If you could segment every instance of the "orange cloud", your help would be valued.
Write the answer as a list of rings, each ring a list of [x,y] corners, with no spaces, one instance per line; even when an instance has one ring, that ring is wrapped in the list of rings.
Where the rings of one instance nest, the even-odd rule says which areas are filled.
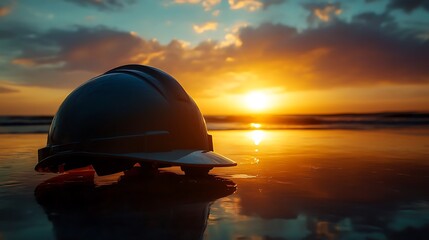
[[[221,1],[222,0],[203,0],[202,3],[203,8],[204,6],[205,11],[210,11],[214,6],[218,5]]]
[[[0,85],[0,94],[11,93],[20,92],[17,89],[12,87],[12,88],[8,86],[7,87],[3,86]]]
[[[27,67],[31,67],[36,65],[36,63],[33,59],[27,58],[17,58],[13,60],[12,61],[13,64],[22,66]]]
[[[11,12],[12,8],[12,6],[0,6],[0,17],[6,16],[7,15]]]
[[[342,13],[342,9],[340,7],[340,3],[330,4],[332,3],[309,3],[304,5],[304,7],[310,11],[310,15],[308,18],[309,22],[313,22],[317,20],[324,22],[329,22],[335,15],[339,15]]]
[[[343,111],[353,106],[353,111],[366,111],[420,109],[425,109],[429,87],[429,45],[413,35],[404,36],[398,31],[381,27],[383,24],[374,25],[374,21],[390,21],[389,18],[378,18],[361,16],[351,23],[334,21],[328,25],[300,31],[292,27],[280,24],[264,24],[257,27],[239,26],[230,29],[229,33],[234,33],[234,40],[230,44],[214,41],[204,41],[194,46],[182,41],[174,40],[167,44],[162,44],[156,40],[149,40],[134,34],[102,27],[91,28],[81,27],[69,30],[53,30],[43,33],[34,33],[34,38],[27,41],[14,41],[14,35],[7,36],[23,52],[7,66],[3,66],[2,78],[11,77],[13,81],[23,83],[23,87],[4,87],[26,92],[20,94],[11,92],[0,98],[2,112],[15,113],[38,109],[42,112],[54,111],[61,101],[60,97],[55,98],[47,97],[34,100],[34,96],[41,94],[54,94],[55,89],[73,88],[85,81],[116,66],[130,63],[147,64],[164,70],[174,76],[208,113],[230,113],[246,111],[236,104],[229,104],[237,101],[249,91],[276,89],[275,95],[283,99],[276,109],[292,112],[316,112]],[[401,90],[407,86],[409,95],[421,89],[419,96],[405,95]],[[364,94],[371,89],[376,89],[370,97]],[[20,107],[11,108],[11,102]],[[48,49],[43,47],[47,44],[53,47]],[[64,94],[70,90],[59,90]],[[233,44],[236,39],[241,44]],[[396,91],[391,93],[389,86]],[[228,105],[228,108],[218,107]],[[378,97],[377,93],[384,93]],[[401,100],[394,99],[401,96]],[[371,102],[378,103],[373,106]]]
[[[226,29],[227,32],[224,38],[224,40],[219,43],[220,48],[221,47],[232,46],[236,46],[238,47],[242,45],[239,34],[240,34],[240,29],[241,29],[248,26],[248,23],[244,22],[240,23],[238,23],[231,27]]]
[[[263,7],[263,2],[256,0],[228,0],[229,5],[232,10],[244,9],[251,12],[255,11]]]
[[[218,16],[220,14],[220,10],[216,10],[212,12],[213,17],[214,16]]]
[[[23,50],[21,55],[17,56],[14,63],[29,66],[10,75],[28,84],[50,85],[57,87],[76,84],[116,66],[131,63],[148,64],[165,70],[174,76],[195,96],[211,97],[220,94],[238,94],[254,89],[282,89],[286,91],[304,91],[347,87],[352,86],[376,86],[382,84],[417,84],[424,85],[429,83],[429,63],[427,59],[429,52],[429,46],[412,35],[403,36],[400,32],[390,28],[377,27],[367,18],[360,18],[353,22],[335,21],[328,25],[309,29],[301,32],[292,27],[280,24],[264,24],[257,27],[239,26],[228,32],[232,38],[224,41],[204,41],[194,46],[175,39],[167,44],[162,44],[156,40],[147,40],[137,35],[101,27],[93,28],[82,27],[71,30],[54,30],[38,35],[24,46],[18,45]],[[55,47],[56,51],[47,50],[36,43],[48,44]],[[58,67],[50,69],[36,67],[47,64]],[[376,21],[390,21],[387,17]],[[80,71],[79,75],[66,75]]]
[[[216,22],[206,22],[206,23],[199,25],[193,25],[193,29],[195,32],[200,34],[207,31],[213,31],[217,29],[218,25],[218,23]]]
[[[315,9],[314,11],[314,15],[318,17],[321,21],[327,22],[331,19],[331,15],[336,14],[334,15],[338,15],[341,14],[342,10],[337,8],[336,7],[331,5],[332,6],[325,6],[325,8],[319,9]]]

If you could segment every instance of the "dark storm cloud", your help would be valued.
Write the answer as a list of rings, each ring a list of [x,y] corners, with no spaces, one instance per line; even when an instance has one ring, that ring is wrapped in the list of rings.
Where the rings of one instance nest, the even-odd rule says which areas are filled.
[[[429,11],[429,0],[390,0],[389,4],[388,4],[387,8],[391,10],[395,9],[399,9],[402,10],[407,13],[410,13],[419,8],[422,8],[426,10],[427,11]]]
[[[136,2],[136,0],[65,0],[82,6],[89,7],[94,7],[99,9],[100,10],[117,10],[122,8],[128,5],[132,4]]]
[[[275,5],[279,5],[284,3],[288,0],[264,0],[263,2],[262,0],[263,8],[264,10],[271,6]]]

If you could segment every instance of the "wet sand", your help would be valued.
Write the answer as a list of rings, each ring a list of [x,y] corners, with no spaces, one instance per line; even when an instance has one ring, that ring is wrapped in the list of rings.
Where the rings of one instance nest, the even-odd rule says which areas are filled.
[[[212,177],[201,179],[188,178],[177,168],[163,169],[160,174],[142,174],[137,167],[128,173],[99,177],[88,171],[60,175],[35,173],[32,169],[37,160],[36,150],[45,144],[46,134],[28,134],[0,135],[0,239],[73,239],[77,238],[122,239],[289,239],[427,239],[429,235],[429,140],[429,131],[425,129],[397,129],[393,130],[269,130],[213,131],[215,150],[238,162],[239,166],[231,168],[218,168],[211,171]]]

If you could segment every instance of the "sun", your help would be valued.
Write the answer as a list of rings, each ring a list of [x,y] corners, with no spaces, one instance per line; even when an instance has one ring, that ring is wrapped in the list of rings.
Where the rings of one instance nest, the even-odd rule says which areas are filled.
[[[249,92],[245,97],[245,102],[248,108],[254,111],[260,111],[265,110],[268,106],[268,97],[265,93],[261,92]]]

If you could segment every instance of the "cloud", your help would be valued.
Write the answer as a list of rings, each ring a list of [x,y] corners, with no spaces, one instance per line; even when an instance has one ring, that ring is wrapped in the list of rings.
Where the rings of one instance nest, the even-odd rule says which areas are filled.
[[[232,10],[236,10],[243,9],[252,12],[257,10],[264,6],[263,2],[256,0],[228,0],[229,5]],[[270,2],[272,1],[267,1]]]
[[[15,59],[12,63],[24,65],[62,65],[68,69],[73,69],[98,70],[104,68],[109,68],[127,61],[140,51],[145,51],[148,43],[142,40],[133,33],[117,31],[100,26],[93,28],[77,27],[71,30],[63,30],[55,29],[40,35],[32,39],[34,45],[38,47],[39,51],[35,51],[29,48],[24,48],[21,57]],[[43,48],[43,45],[52,46],[49,48]],[[102,55],[105,57],[96,58]]]
[[[239,34],[241,29],[247,27],[249,24],[246,22],[239,22],[241,23],[237,23],[231,27],[226,29],[226,34],[223,41],[222,40],[219,44],[220,47],[232,46],[234,46],[238,47],[242,45]]]
[[[114,10],[118,10],[123,8],[127,5],[135,4],[136,0],[65,0],[85,7],[94,7],[100,10],[110,10],[110,11]]]
[[[3,17],[9,14],[12,10],[12,5],[6,5],[4,6],[0,6],[0,17]]]
[[[221,0],[172,0],[177,4],[201,4],[205,11],[210,11],[212,8],[221,3]]]
[[[307,30],[298,34],[294,29],[286,26],[269,24],[254,28],[248,28],[242,32],[241,37],[243,48],[253,49],[258,44],[261,52],[254,57],[264,56],[265,59],[272,59],[273,63],[277,59],[286,65],[292,60],[302,64],[294,64],[295,68],[291,70],[292,76],[301,82],[287,83],[296,88],[313,86],[324,87],[389,83],[429,83],[429,63],[427,59],[429,52],[429,41],[424,42],[418,39],[414,35],[390,28],[382,28],[369,24],[357,22],[346,23],[338,21],[328,26]],[[257,36],[265,36],[265,40],[262,38]],[[248,44],[250,39],[253,44]]]
[[[252,12],[261,9],[267,9],[269,6],[282,4],[288,0],[228,0],[229,5],[232,10],[236,10],[243,9]],[[213,9],[213,8],[221,3],[221,0],[173,0],[174,3],[179,4],[199,4],[203,7],[205,11],[209,11]],[[219,14],[215,11],[212,15],[216,16]]]
[[[264,0],[262,1],[263,5],[263,8],[264,10],[273,5],[279,5],[284,3],[288,0]]]
[[[78,26],[70,29],[53,29],[46,32],[38,32],[33,29],[22,27],[18,34],[4,35],[2,45],[11,43],[7,48],[9,53],[15,53],[7,57],[11,60],[6,64],[0,63],[0,78],[12,78],[14,82],[29,85],[46,86],[59,88],[64,87],[74,87],[86,80],[119,65],[134,63],[151,65],[159,67],[185,80],[183,81],[193,89],[200,89],[213,78],[205,78],[200,84],[194,80],[198,74],[209,75],[209,71],[214,73],[219,69],[216,65],[223,64],[228,55],[229,47],[219,48],[217,42],[211,41],[204,41],[196,46],[192,47],[182,41],[174,40],[164,45],[155,40],[148,40],[131,33],[100,26],[91,28]],[[9,25],[9,29],[0,29],[0,33],[8,33],[17,26]],[[31,38],[23,38],[21,37],[31,34]]]
[[[201,2],[201,0],[174,0],[174,3],[181,4],[197,4]]]
[[[218,5],[221,1],[222,0],[203,0],[202,2],[203,8],[204,6],[205,11],[210,11],[214,6]]]
[[[415,32],[401,30],[393,25],[394,21],[387,15],[379,15],[371,13],[357,15],[350,23],[339,20],[302,31],[288,25],[267,23],[256,27],[242,25],[229,33],[234,33],[234,41],[229,44],[215,41],[204,41],[194,46],[175,40],[167,44],[162,44],[155,40],[149,40],[131,33],[100,26],[91,28],[82,26],[71,29],[53,29],[46,32],[35,32],[30,28],[20,28],[20,34],[6,35],[3,41],[11,41],[15,45],[10,45],[8,51],[15,54],[7,65],[0,64],[0,77],[9,79],[13,77],[15,81],[26,84],[56,87],[65,86],[74,86],[115,66],[132,63],[146,64],[161,68],[173,75],[195,96],[215,96],[220,92],[238,93],[257,88],[284,89],[296,91],[357,86],[370,86],[384,84],[429,84],[429,78],[429,40],[418,38]],[[31,33],[32,38],[21,38]]]
[[[393,17],[386,12],[382,14],[379,14],[371,12],[364,12],[353,17],[353,21],[356,22],[363,24],[367,24],[370,25],[383,27],[388,25],[393,28],[397,27],[397,25]]]
[[[200,25],[193,25],[193,29],[195,32],[200,34],[205,32],[208,31],[213,31],[217,29],[218,25],[218,23],[216,22],[207,22]]]
[[[216,17],[219,16],[220,12],[220,10],[216,10],[212,12],[212,15]]]
[[[404,12],[409,14],[413,12],[415,10],[421,8],[427,11],[429,11],[429,0],[388,0],[387,9],[389,11],[398,9],[404,11]],[[367,3],[379,2],[383,0],[365,0],[366,4]]]
[[[315,22],[317,20],[324,22],[328,22],[334,17],[342,13],[342,9],[341,8],[340,3],[308,3],[303,5],[305,9],[309,10],[310,14],[307,20],[311,23]]]
[[[0,94],[12,93],[19,92],[17,89],[14,89],[7,87],[0,86]]]
[[[148,55],[156,52],[159,44],[152,40],[144,40],[132,33],[120,31],[100,26],[91,28],[77,26],[69,29],[52,29],[46,32],[42,32],[29,26],[11,23],[7,25],[0,26],[0,36],[2,40],[0,51],[4,60],[0,65],[0,77],[31,85],[58,87],[73,87],[85,80],[113,67],[129,63],[133,59],[140,62],[144,62]]]
[[[410,13],[419,8],[426,9],[424,10],[429,11],[429,0],[390,0],[389,4],[387,6],[388,9],[391,10],[398,9],[402,10],[407,13]]]
[[[29,58],[15,58],[12,62],[13,64],[18,65],[25,67],[31,67],[36,65],[36,63],[33,59]]]

